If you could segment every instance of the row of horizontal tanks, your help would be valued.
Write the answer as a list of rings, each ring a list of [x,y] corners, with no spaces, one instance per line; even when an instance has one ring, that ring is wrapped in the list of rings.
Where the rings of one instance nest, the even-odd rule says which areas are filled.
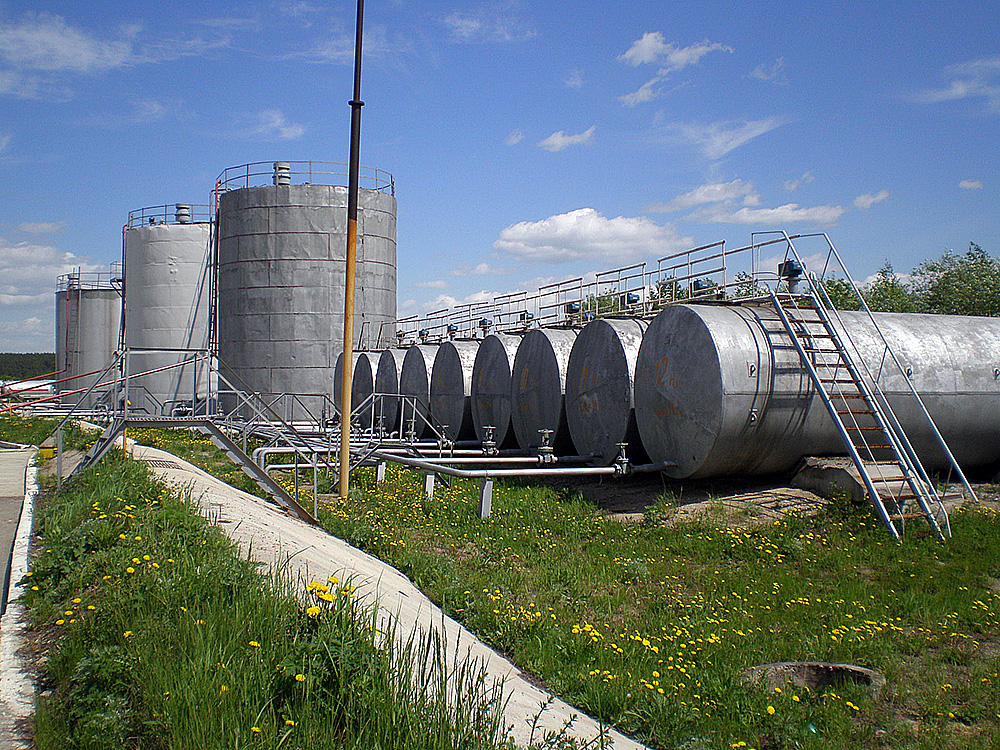
[[[778,473],[792,469],[804,456],[844,454],[843,442],[778,315],[770,305],[679,305],[666,308],[653,319],[599,318],[581,329],[537,328],[520,335],[493,334],[479,341],[460,340],[356,354],[351,402],[362,405],[360,425],[428,437],[409,403],[440,426],[448,441],[478,440],[531,451],[550,444],[558,455],[585,456],[600,464],[612,464],[624,452],[633,464],[647,464],[677,479]],[[912,444],[929,467],[944,467],[946,460],[906,381],[913,385],[958,461],[965,466],[993,465],[1000,459],[1000,319],[937,315],[875,313],[876,328],[864,312],[841,312],[834,324],[844,338],[848,333],[890,402]],[[903,372],[892,366],[882,336],[903,365]],[[365,400],[371,393],[401,394],[407,398]]]
[[[165,416],[198,409],[218,388],[224,408],[232,408],[232,389],[256,392],[272,404],[282,394],[296,394],[286,418],[329,414],[334,360],[342,348],[347,217],[347,187],[322,183],[325,175],[340,178],[340,166],[322,162],[274,162],[227,169],[217,185],[217,237],[213,237],[210,207],[181,204],[134,210],[124,228],[124,274],[71,274],[58,280],[56,309],[57,360],[62,379],[107,368],[124,345],[128,360],[122,367],[130,374],[128,400],[133,411]],[[396,311],[396,206],[391,175],[377,170],[372,189],[360,188],[355,346],[393,339]],[[99,374],[64,381],[62,402],[76,404]],[[209,370],[202,354],[217,346],[222,382],[209,382]],[[90,393],[80,405],[91,410],[108,400],[110,388]],[[213,294],[217,344],[213,344]]]

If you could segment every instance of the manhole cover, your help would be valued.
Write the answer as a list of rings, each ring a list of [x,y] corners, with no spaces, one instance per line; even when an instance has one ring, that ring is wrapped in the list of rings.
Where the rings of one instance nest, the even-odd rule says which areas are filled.
[[[742,676],[746,682],[764,685],[768,688],[782,687],[789,683],[815,691],[851,683],[867,687],[876,695],[884,685],[885,680],[881,673],[864,667],[848,664],[816,662],[781,662],[755,666],[745,671]]]
[[[168,460],[152,459],[146,459],[146,463],[153,468],[169,468],[178,469],[183,468],[178,464]]]

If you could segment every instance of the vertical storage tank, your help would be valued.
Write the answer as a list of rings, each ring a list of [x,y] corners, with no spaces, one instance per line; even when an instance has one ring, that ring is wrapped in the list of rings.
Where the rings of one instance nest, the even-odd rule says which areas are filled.
[[[58,277],[56,296],[56,366],[61,372],[58,379],[73,378],[57,385],[60,393],[87,388],[99,380],[101,372],[81,377],[86,373],[103,370],[111,364],[118,349],[122,305],[120,268],[114,263],[109,272],[76,272]],[[84,399],[84,393],[67,393],[59,400],[65,405],[78,405],[85,409],[93,409],[101,405],[111,406],[111,386],[99,386]],[[117,373],[109,373],[104,382],[114,378]]]
[[[283,392],[300,396],[283,414],[295,420],[328,416],[336,356],[342,351],[347,215],[346,165],[323,162],[276,162],[251,164],[224,170],[218,181],[218,302],[219,354],[225,371],[231,371],[251,389],[271,400]],[[357,273],[354,331],[356,348],[380,348],[378,338],[392,340],[396,311],[396,205],[391,174],[367,168],[362,173],[359,206]]]
[[[171,368],[129,379],[129,398],[133,409],[152,414],[167,415],[197,412],[204,413],[208,391],[208,364],[205,360],[177,367],[170,367],[207,351],[209,344],[210,260],[210,212],[208,206],[175,205],[145,208],[130,212],[125,235],[125,345],[128,350],[130,375],[159,368]]]

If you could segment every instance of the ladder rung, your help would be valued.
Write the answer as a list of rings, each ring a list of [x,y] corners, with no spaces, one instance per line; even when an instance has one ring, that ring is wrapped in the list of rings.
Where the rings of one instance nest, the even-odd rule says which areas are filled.
[[[849,410],[836,410],[837,415],[838,414],[867,415],[872,415],[877,413],[873,410]]]

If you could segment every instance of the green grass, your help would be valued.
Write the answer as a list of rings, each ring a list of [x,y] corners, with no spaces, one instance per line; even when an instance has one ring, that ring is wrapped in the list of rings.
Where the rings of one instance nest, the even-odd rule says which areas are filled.
[[[58,419],[36,418],[26,418],[14,413],[0,415],[0,439],[26,445],[38,445],[50,436],[59,423]],[[99,433],[81,428],[78,422],[70,421],[63,427],[63,446],[68,449],[86,450],[97,440]]]
[[[58,493],[44,492],[37,509],[36,528],[42,548],[34,559],[25,598],[34,622],[35,639],[53,648],[36,722],[38,748],[479,748],[495,747],[498,707],[494,690],[477,670],[467,665],[444,676],[439,645],[428,641],[396,645],[391,634],[377,632],[370,606],[355,600],[349,583],[332,581],[309,587],[264,574],[241,556],[221,531],[208,525],[185,499],[156,482],[144,465],[113,452],[98,466],[84,473]],[[445,692],[461,699],[447,704]]]
[[[421,475],[390,468],[388,483],[375,488],[372,473],[360,472],[347,504],[326,506],[320,518],[331,531],[402,569],[450,613],[575,705],[658,748],[978,748],[1000,745],[1000,520],[993,504],[953,514],[954,538],[945,544],[913,527],[904,545],[894,543],[870,513],[837,504],[818,518],[789,518],[771,525],[741,528],[710,519],[666,523],[668,499],[654,505],[641,523],[623,524],[605,519],[596,507],[573,494],[524,485],[496,485],[492,518],[482,522],[475,517],[476,485],[457,481],[429,502],[423,497]],[[880,669],[888,679],[885,690],[875,698],[856,685],[814,693],[789,687],[776,694],[741,683],[740,672],[753,664],[794,659],[842,661]]]
[[[426,501],[419,474],[390,469],[388,482],[376,489],[370,475],[362,475],[349,503],[325,507],[320,518],[331,531],[400,567],[450,613],[576,706],[659,748],[734,748],[980,747],[1000,744],[1000,619],[1000,517],[989,507],[960,512],[953,517],[954,538],[944,544],[928,534],[911,533],[903,546],[892,541],[869,513],[835,508],[818,518],[790,518],[763,527],[733,528],[706,520],[667,524],[656,511],[635,525],[609,521],[591,504],[569,494],[531,486],[496,486],[491,519],[479,521],[475,516],[477,486],[459,481]],[[856,684],[814,693],[791,687],[773,693],[741,683],[740,672],[753,664],[800,659],[856,663],[883,671],[888,687],[877,699]]]

